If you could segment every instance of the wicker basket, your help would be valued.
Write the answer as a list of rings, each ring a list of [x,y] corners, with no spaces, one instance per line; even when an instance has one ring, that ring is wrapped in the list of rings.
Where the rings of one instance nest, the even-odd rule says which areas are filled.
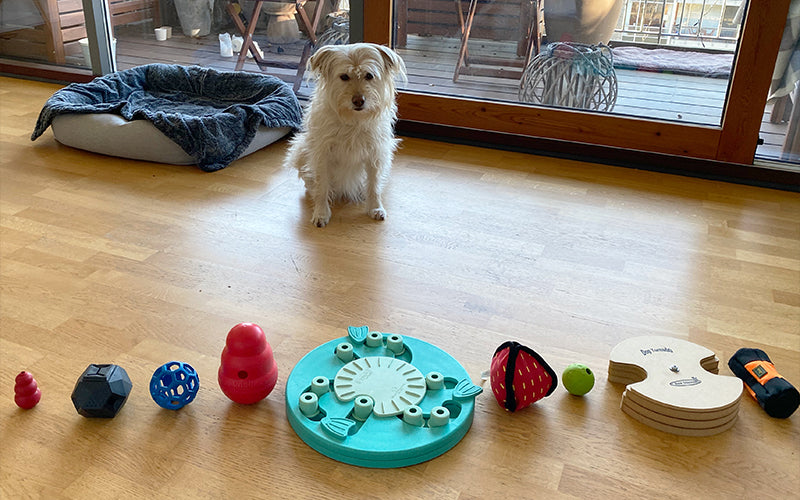
[[[532,59],[524,71],[520,82],[519,101],[530,103],[602,111],[612,111],[617,99],[617,80],[613,65],[612,53],[607,45],[592,45],[564,42],[557,42],[546,45],[538,55]]]
[[[350,20],[348,11],[333,13],[329,15],[326,22],[327,26],[323,33],[318,38],[317,47],[321,47],[327,45],[343,45],[349,43]]]

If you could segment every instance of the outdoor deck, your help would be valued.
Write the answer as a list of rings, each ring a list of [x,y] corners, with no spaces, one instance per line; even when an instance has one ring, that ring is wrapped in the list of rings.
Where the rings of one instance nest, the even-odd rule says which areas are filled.
[[[623,115],[709,125],[719,125],[728,84],[727,79],[617,69],[618,97],[613,113]],[[408,90],[499,101],[518,102],[519,81],[515,79],[471,76],[461,75],[456,83],[452,81],[458,50],[458,40],[453,38],[409,36],[407,46],[399,50],[406,63],[408,71]],[[236,57],[221,57],[216,34],[201,38],[184,37],[178,29],[174,29],[172,38],[162,42],[156,41],[152,29],[145,31],[140,27],[118,26],[116,30],[118,69],[126,69],[148,63],[196,64],[222,70],[233,70],[236,63]],[[787,124],[771,124],[767,108],[764,115],[761,138],[766,142],[758,148],[758,157],[778,160]],[[261,37],[255,36],[267,59],[290,63],[298,61],[303,43],[274,46]],[[515,44],[489,41],[475,41],[470,44],[471,53],[511,58],[515,50]],[[268,72],[290,83],[295,82],[296,70],[272,67]],[[310,94],[309,82],[304,81],[297,93],[302,97]],[[257,72],[261,70],[250,58],[242,70]]]

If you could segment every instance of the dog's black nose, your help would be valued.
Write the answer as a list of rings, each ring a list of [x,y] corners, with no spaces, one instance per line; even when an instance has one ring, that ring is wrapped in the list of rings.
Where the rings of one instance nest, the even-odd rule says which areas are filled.
[[[352,97],[352,103],[356,109],[360,109],[364,106],[365,100],[364,96],[358,95]]]

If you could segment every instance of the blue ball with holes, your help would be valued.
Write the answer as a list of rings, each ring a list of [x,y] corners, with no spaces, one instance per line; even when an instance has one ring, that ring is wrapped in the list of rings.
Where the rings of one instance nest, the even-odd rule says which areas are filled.
[[[150,384],[150,393],[155,402],[164,409],[177,410],[192,402],[196,397],[199,387],[199,378],[195,369],[187,363],[172,361],[161,366],[154,372]]]

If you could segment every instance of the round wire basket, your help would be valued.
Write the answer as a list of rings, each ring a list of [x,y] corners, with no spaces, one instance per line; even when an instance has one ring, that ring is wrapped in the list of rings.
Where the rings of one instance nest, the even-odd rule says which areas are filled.
[[[602,111],[612,111],[617,99],[617,80],[613,65],[613,58],[610,48],[604,44],[594,45],[566,42],[557,42],[546,45],[538,55],[533,58],[525,69],[520,82],[519,101],[530,103]]]
[[[349,13],[345,11],[329,15],[327,22],[328,26],[318,38],[316,47],[320,47],[328,45],[344,45],[349,43],[350,20]]]

